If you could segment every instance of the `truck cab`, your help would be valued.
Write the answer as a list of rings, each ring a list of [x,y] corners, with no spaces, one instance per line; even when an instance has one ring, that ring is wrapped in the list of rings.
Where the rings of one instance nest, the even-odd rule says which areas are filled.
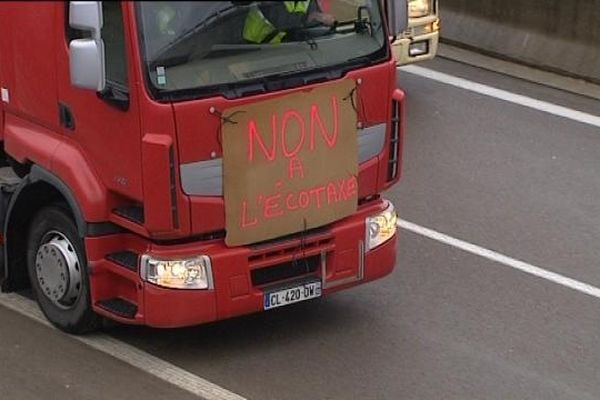
[[[0,268],[0,281],[5,292],[31,286],[42,311],[56,327],[75,334],[96,329],[103,318],[158,327],[188,326],[261,311],[325,295],[383,277],[393,271],[396,253],[396,215],[394,206],[380,195],[400,179],[405,96],[396,86],[396,68],[388,37],[405,28],[406,8],[403,2],[332,0],[327,11],[317,2],[82,2],[0,3],[0,84],[1,92],[0,137],[7,160],[19,178],[2,183],[3,262]]]

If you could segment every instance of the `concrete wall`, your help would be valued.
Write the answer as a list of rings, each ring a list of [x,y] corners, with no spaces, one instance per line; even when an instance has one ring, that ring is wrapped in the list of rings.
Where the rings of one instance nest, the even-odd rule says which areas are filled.
[[[600,83],[600,0],[440,0],[442,24],[442,39],[447,42],[476,48],[488,53],[498,55],[550,70],[588,79]]]

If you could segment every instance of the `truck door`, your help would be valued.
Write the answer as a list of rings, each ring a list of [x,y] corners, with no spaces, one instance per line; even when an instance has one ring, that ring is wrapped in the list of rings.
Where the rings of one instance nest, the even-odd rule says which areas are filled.
[[[3,85],[3,72],[2,67],[3,63],[2,58],[2,47],[0,43],[0,141],[3,141],[4,133],[4,103],[8,101],[8,93],[7,89]]]
[[[133,64],[129,56],[132,52],[127,27],[125,3],[104,1],[102,5],[103,11],[103,27],[101,33],[105,48],[106,90],[101,93],[75,87],[71,85],[69,69],[69,54],[68,47],[70,40],[89,36],[88,32],[74,30],[69,27],[69,2],[63,2],[65,9],[57,16],[63,23],[57,34],[58,45],[57,57],[59,108],[63,134],[77,143],[83,152],[85,158],[109,190],[120,194],[133,201],[142,201],[141,166],[141,130],[137,92],[133,90],[134,74]]]

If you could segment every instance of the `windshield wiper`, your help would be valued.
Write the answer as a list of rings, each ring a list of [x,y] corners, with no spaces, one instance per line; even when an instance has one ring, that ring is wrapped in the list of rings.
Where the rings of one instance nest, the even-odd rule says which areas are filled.
[[[343,63],[315,69],[288,71],[249,80],[209,86],[200,89],[196,88],[173,90],[157,90],[157,94],[161,100],[173,101],[179,101],[189,99],[195,99],[202,95],[209,96],[218,93],[222,94],[225,98],[232,99],[295,87],[341,78],[348,69],[362,65],[369,65],[376,60],[368,56],[362,56],[350,59]]]
[[[324,25],[317,23],[319,24],[313,24],[300,26],[289,28],[284,30],[286,33],[286,40],[288,37],[290,42],[304,42],[309,44],[312,49],[317,48],[315,39],[318,38],[331,35],[335,33],[335,26],[328,26]]]

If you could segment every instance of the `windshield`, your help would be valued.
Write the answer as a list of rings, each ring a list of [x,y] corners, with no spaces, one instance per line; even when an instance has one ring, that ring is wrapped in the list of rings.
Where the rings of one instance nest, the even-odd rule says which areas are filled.
[[[176,94],[198,96],[218,93],[230,97],[240,96],[249,90],[255,93],[339,76],[349,69],[379,61],[387,56],[386,40],[379,0],[309,0],[305,1],[270,1],[142,2],[137,5],[138,21],[141,35],[143,56],[152,92],[159,98],[172,97]]]

